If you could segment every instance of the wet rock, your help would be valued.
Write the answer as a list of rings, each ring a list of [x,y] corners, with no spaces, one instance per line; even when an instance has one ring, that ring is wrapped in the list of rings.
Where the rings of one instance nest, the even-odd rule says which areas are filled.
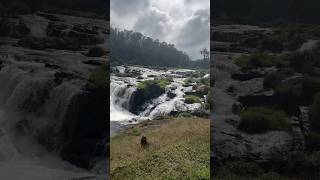
[[[109,52],[104,48],[96,46],[96,47],[91,48],[87,54],[86,55],[86,56],[91,57],[101,57],[107,55]]]
[[[59,69],[62,68],[58,65],[47,63],[45,63],[45,67],[53,69]]]
[[[104,64],[105,63],[100,60],[86,60],[88,61],[83,61],[84,65],[85,64],[96,66],[99,66]]]
[[[256,69],[251,71],[245,72],[238,72],[232,73],[232,79],[238,80],[241,81],[245,81],[256,78],[260,78],[266,76],[266,73],[261,70]]]
[[[172,98],[176,97],[176,94],[174,92],[170,91],[167,93],[167,95],[168,97],[172,99]]]
[[[210,87],[205,85],[201,85],[199,86],[195,86],[195,90],[197,95],[201,97],[202,96],[207,95],[210,89]]]
[[[274,91],[272,90],[267,90],[259,93],[252,94],[245,96],[240,96],[238,99],[239,102],[245,107],[262,106],[270,106],[274,105],[274,100],[273,95],[274,97]]]
[[[9,18],[1,18],[0,21],[0,36],[5,37],[21,38],[29,34],[30,32],[30,31],[26,26],[26,25],[22,23],[19,19]]]
[[[240,114],[240,112],[241,112],[243,107],[241,103],[239,102],[235,102],[232,106],[232,113],[235,114]]]

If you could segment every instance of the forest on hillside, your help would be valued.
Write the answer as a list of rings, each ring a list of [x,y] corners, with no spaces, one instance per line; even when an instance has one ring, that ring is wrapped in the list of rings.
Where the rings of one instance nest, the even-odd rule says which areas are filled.
[[[9,0],[11,1],[5,0],[0,0],[0,15],[8,15],[8,16],[16,14],[23,14],[32,13],[38,11],[44,11],[62,13],[60,12],[67,13],[71,13],[76,11],[84,13],[82,15],[89,14],[94,14],[108,17],[109,7],[109,1],[103,0],[89,0],[91,1],[85,0]]]
[[[312,23],[320,23],[320,12],[318,9],[320,6],[320,0],[240,0],[214,0],[211,10],[211,14],[213,15],[213,19],[217,20],[222,18],[240,22],[241,23],[254,23],[263,21],[264,22],[285,22]]]
[[[111,28],[109,43],[110,41],[111,57],[112,61],[111,61],[113,65],[124,64],[142,65],[149,66],[172,67],[190,67],[205,68],[209,68],[209,59],[203,60],[203,59],[192,61],[188,55],[184,52],[177,49],[174,45],[164,42],[160,42],[157,38],[156,40],[146,36],[139,32],[135,32],[126,30],[120,30],[116,28]]]

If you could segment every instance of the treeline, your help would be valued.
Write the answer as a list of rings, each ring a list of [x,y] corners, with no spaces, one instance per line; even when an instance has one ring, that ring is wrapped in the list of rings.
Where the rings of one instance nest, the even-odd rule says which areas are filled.
[[[205,67],[204,62],[201,61],[193,62],[190,58],[186,53],[175,48],[173,44],[169,44],[165,42],[161,42],[145,36],[139,32],[128,31],[126,30],[121,31],[115,28],[111,28],[110,36],[111,62],[113,65],[124,64],[130,64],[150,66],[171,67],[190,67],[192,63],[192,65],[197,65],[197,68],[201,66]],[[205,66],[208,68],[209,65]]]
[[[0,0],[0,15],[6,15],[11,16],[9,15],[23,14],[32,13],[38,11],[42,11],[62,13],[70,13],[70,14],[78,12],[80,14],[82,13],[83,15],[88,14],[88,15],[93,14],[107,17],[109,12],[109,1],[103,0]]]
[[[213,19],[219,20],[223,19],[226,20],[226,19],[242,23],[272,22],[286,22],[311,23],[320,23],[320,12],[318,9],[320,6],[320,0],[240,0],[215,0],[212,5],[211,12]]]

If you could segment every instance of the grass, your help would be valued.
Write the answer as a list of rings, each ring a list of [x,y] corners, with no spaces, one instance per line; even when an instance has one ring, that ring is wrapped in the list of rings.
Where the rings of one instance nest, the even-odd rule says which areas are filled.
[[[287,115],[283,111],[279,111],[267,108],[261,107],[253,107],[246,110],[245,110],[240,113],[241,120],[239,125],[238,128],[243,131],[248,133],[253,134],[265,133],[272,130],[289,130],[290,128],[290,124],[288,121]]]
[[[116,136],[111,139],[110,149],[111,177],[113,179],[200,179],[210,179],[210,119],[192,118],[181,118],[168,119],[160,121],[147,121],[138,125],[134,128],[128,130],[123,133]],[[143,149],[140,145],[140,139],[142,134],[147,137],[150,144],[149,149]]]
[[[201,103],[201,101],[199,97],[197,96],[192,95],[189,95],[185,96],[185,101],[184,102],[188,104]]]

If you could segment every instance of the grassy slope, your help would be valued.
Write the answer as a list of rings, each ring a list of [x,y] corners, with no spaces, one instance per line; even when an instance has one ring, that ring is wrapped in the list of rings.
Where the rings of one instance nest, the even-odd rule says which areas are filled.
[[[209,119],[190,118],[176,118],[171,120],[151,121],[142,123],[111,139],[111,143],[110,147],[111,153],[110,157],[111,167],[111,178],[114,179],[209,179],[210,173],[210,123]],[[151,145],[148,150],[140,148],[140,139],[142,134],[146,136]]]

